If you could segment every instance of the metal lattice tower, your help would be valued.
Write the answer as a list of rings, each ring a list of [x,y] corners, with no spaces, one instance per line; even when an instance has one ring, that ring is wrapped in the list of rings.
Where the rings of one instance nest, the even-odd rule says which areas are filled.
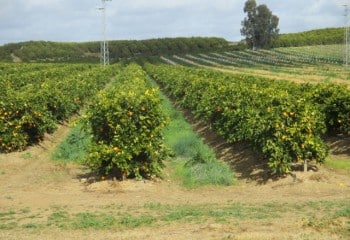
[[[350,60],[350,34],[349,17],[349,9],[348,5],[344,5],[345,9],[345,15],[344,13],[345,18],[344,35],[344,45],[345,43],[344,52],[344,63],[346,67],[348,67]]]
[[[109,54],[108,43],[106,39],[106,31],[107,27],[106,18],[106,2],[112,0],[101,0],[102,2],[102,7],[99,8],[99,9],[102,13],[102,31],[103,39],[100,44],[100,63],[104,66],[109,64]]]

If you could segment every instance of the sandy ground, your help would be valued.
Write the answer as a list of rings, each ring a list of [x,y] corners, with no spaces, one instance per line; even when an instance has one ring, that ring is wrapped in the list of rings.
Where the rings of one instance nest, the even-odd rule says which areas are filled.
[[[87,169],[79,165],[59,163],[50,160],[50,155],[54,148],[68,134],[69,128],[61,125],[56,133],[46,136],[45,140],[38,146],[29,147],[26,151],[0,155],[0,213],[10,210],[17,211],[28,208],[32,213],[39,212],[45,217],[45,209],[51,209],[56,206],[63,207],[70,212],[82,212],[114,204],[119,204],[125,208],[132,206],[143,206],[148,203],[175,205],[186,204],[202,205],[209,204],[224,204],[231,202],[258,205],[262,203],[281,202],[288,203],[350,199],[350,173],[345,171],[341,172],[320,166],[317,171],[311,171],[307,173],[297,172],[282,179],[269,179],[262,170],[261,166],[252,153],[243,146],[225,144],[203,128],[199,123],[193,127],[206,138],[209,144],[215,148],[220,158],[230,163],[238,178],[238,183],[232,186],[224,187],[205,187],[193,190],[185,189],[169,176],[171,171],[168,166],[165,170],[165,179],[153,181],[139,181],[129,180],[122,182],[108,180],[88,183]],[[210,222],[175,222],[171,224],[161,224],[156,227],[140,227],[118,231],[106,230],[63,230],[59,228],[45,228],[37,230],[19,228],[7,230],[0,229],[0,239],[344,239],[336,234],[329,232],[318,232],[311,229],[303,229],[298,219],[289,219],[285,217],[271,220],[267,223],[251,220],[233,224]],[[330,144],[333,150],[333,155],[349,159],[349,140],[329,139]]]

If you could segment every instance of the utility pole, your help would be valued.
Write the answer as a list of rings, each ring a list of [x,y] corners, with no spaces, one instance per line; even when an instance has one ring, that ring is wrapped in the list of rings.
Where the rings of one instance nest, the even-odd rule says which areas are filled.
[[[344,13],[345,18],[345,22],[344,41],[345,45],[344,56],[344,63],[346,67],[348,67],[350,58],[350,38],[349,33],[350,35],[349,22],[349,9],[348,5],[343,5],[345,9],[345,15]]]
[[[105,66],[109,64],[109,54],[108,43],[106,39],[106,31],[107,27],[106,18],[106,2],[112,0],[101,0],[102,2],[102,7],[99,8],[99,9],[102,13],[102,32],[103,38],[100,44],[100,61],[101,65]]]

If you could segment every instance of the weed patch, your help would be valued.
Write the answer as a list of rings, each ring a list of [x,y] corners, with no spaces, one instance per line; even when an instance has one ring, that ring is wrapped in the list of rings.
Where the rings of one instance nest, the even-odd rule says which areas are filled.
[[[75,218],[71,224],[72,229],[93,229],[97,230],[102,229],[111,229],[114,225],[116,221],[113,215],[101,213],[89,213],[85,212],[87,213],[80,213],[76,214]]]
[[[324,163],[328,166],[336,169],[349,170],[350,170],[350,160],[328,160]]]
[[[52,158],[55,160],[66,162],[76,162],[81,163],[86,155],[87,153],[87,148],[90,141],[90,137],[86,132],[82,131],[82,128],[81,124],[77,124],[71,128],[70,134],[68,136],[61,144],[60,143],[54,152],[53,151]]]
[[[207,145],[203,141],[192,129],[191,125],[187,122],[182,114],[174,108],[168,98],[161,94],[160,96],[162,100],[162,105],[170,119],[170,123],[164,131],[165,144],[174,152],[176,158],[172,161],[173,167],[176,171],[176,177],[180,179],[185,187],[190,188],[194,188],[206,185],[231,185],[234,181],[234,175],[229,167],[225,164],[217,161],[214,151]]]

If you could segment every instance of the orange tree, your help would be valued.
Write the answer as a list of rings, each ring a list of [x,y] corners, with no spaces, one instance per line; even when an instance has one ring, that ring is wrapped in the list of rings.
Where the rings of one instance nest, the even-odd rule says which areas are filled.
[[[146,80],[146,74],[139,65],[131,64],[126,67],[118,74],[112,87],[100,92],[88,109],[85,118],[85,125],[90,128],[93,136],[88,155],[85,162],[91,169],[96,171],[101,175],[108,175],[122,179],[125,177],[149,178],[155,175],[159,175],[163,165],[162,161],[167,157],[168,153],[167,149],[163,143],[162,130],[166,125],[167,119],[160,107],[160,100],[157,89],[148,87]]]
[[[252,145],[257,151],[261,152],[273,173],[283,174],[290,171],[293,163],[314,161],[318,163],[323,163],[328,153],[328,148],[322,139],[329,125],[327,121],[331,105],[335,102],[341,107],[348,103],[342,98],[332,98],[326,101],[329,105],[323,105],[321,101],[315,97],[314,88],[285,81],[275,81],[249,76],[233,75],[205,69],[196,69],[176,66],[154,65],[148,64],[146,68],[150,75],[163,85],[165,89],[185,107],[191,109],[194,114],[201,119],[205,120],[222,136],[229,142],[245,141]],[[348,110],[337,107],[332,114],[349,122]]]
[[[308,98],[312,103],[316,104],[319,109],[325,114],[325,123],[329,134],[337,134],[350,135],[350,91],[346,85],[330,84],[319,84],[317,85],[303,85],[301,88],[301,94]]]
[[[110,68],[101,68],[97,65],[93,66],[77,64],[2,64],[0,66],[1,73],[0,78],[0,152],[9,152],[17,150],[22,150],[28,145],[39,142],[43,138],[45,133],[50,133],[54,131],[58,122],[66,120],[70,116],[78,111],[89,98],[105,85],[112,75]]]

